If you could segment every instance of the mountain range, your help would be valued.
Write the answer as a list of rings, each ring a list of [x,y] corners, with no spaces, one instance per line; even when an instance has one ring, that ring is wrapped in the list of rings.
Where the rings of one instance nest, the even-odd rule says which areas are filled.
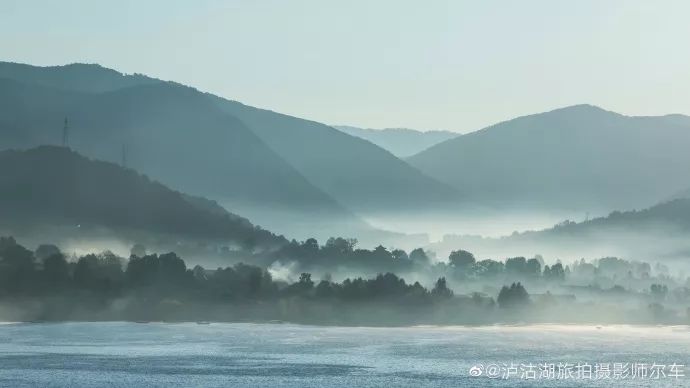
[[[51,67],[39,67],[5,62],[0,64],[0,141],[4,148],[26,148],[46,144],[60,144],[63,119],[67,116],[69,128],[69,146],[90,157],[116,162],[126,157],[128,165],[178,190],[215,199],[225,206],[264,224],[294,231],[300,228],[344,235],[373,231],[355,213],[438,207],[458,200],[458,190],[427,176],[389,152],[365,140],[345,134],[326,125],[248,106],[171,82],[166,82],[140,75],[127,75],[96,65],[79,64]]]
[[[578,210],[597,212],[646,207],[665,199],[687,187],[690,180],[690,117],[679,115],[648,117],[625,116],[590,105],[577,105],[507,121],[439,143],[407,159],[411,164],[432,177],[464,190],[465,200],[474,203],[484,203],[499,207]]]
[[[268,145],[318,187],[347,207],[363,214],[421,209],[441,208],[458,201],[461,191],[427,176],[382,148],[363,139],[345,134],[327,125],[245,105],[217,97],[216,101],[221,109],[242,121]]]
[[[626,116],[589,105],[578,105],[513,119],[467,134],[397,130],[363,130],[351,127],[334,128],[320,123],[254,107],[197,90],[190,87],[137,74],[127,75],[98,65],[82,64],[48,67],[0,62],[0,149],[25,149],[62,142],[63,122],[67,118],[68,145],[72,149],[90,158],[124,164],[175,190],[217,201],[220,205],[274,231],[294,237],[364,236],[380,241],[395,234],[375,229],[362,219],[385,213],[406,217],[416,213],[440,214],[461,221],[466,207],[509,209],[604,213],[616,209],[643,208],[682,194],[690,184],[690,117],[679,115],[647,117]],[[422,151],[404,159],[395,156],[408,153],[413,144]]]
[[[455,137],[460,134],[454,132],[438,130],[422,131],[404,128],[393,128],[375,129],[361,128],[341,125],[333,127],[343,132],[369,141],[387,150],[400,158],[408,157],[418,153],[436,144]]]

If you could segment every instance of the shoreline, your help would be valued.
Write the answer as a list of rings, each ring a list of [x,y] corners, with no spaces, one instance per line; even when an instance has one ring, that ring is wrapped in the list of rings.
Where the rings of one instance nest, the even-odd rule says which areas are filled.
[[[628,329],[634,330],[645,329],[669,329],[673,331],[690,331],[690,324],[658,324],[636,323],[579,323],[545,322],[501,323],[473,324],[428,324],[406,325],[356,325],[334,324],[322,324],[284,321],[280,322],[264,321],[142,321],[117,320],[49,320],[45,321],[0,321],[0,327],[16,325],[77,324],[128,324],[151,325],[190,325],[194,324],[198,326],[219,325],[272,325],[305,327],[361,329],[437,329],[452,330],[457,329],[461,330],[468,329],[504,329],[509,330],[532,329],[552,330],[575,329],[597,330]]]

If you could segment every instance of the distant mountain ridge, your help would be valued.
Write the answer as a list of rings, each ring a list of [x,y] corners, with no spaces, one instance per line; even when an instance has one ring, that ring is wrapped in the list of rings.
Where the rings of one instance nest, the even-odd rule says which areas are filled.
[[[415,167],[439,180],[465,189],[468,201],[504,206],[587,211],[605,211],[618,208],[637,208],[658,202],[681,190],[683,182],[690,182],[690,152],[690,121],[686,116],[676,115],[653,117],[628,117],[590,105],[578,105],[533,115],[520,117],[445,141],[407,159]]]
[[[241,121],[220,109],[210,96],[176,83],[154,80],[141,76],[128,76],[94,65],[72,65],[44,68],[19,65],[22,81],[36,73],[43,74],[35,79],[59,86],[72,85],[71,78],[63,75],[85,68],[96,74],[103,74],[104,82],[76,83],[73,89],[63,89],[4,78],[15,74],[6,70],[15,68],[5,64],[0,71],[0,149],[15,148],[24,149],[47,144],[60,144],[62,124],[65,117],[69,118],[70,146],[89,157],[119,163],[125,148],[127,164],[177,190],[214,199],[264,226],[298,238],[314,236],[325,238],[334,235],[361,237],[377,231],[313,184],[267,145]]]
[[[442,208],[457,203],[462,196],[461,191],[431,178],[389,152],[370,142],[344,133],[327,125],[245,105],[241,103],[214,96],[219,107],[243,122],[250,128],[267,144],[318,187],[349,208],[362,213]]]
[[[0,133],[5,148],[28,148],[44,144],[60,144],[62,120],[69,117],[70,146],[92,157],[117,162],[121,160],[122,146],[126,147],[128,161],[139,170],[177,188],[190,193],[240,201],[256,199],[270,206],[286,205],[328,209],[336,213],[342,210],[337,203],[316,188],[270,149],[237,119],[224,113],[193,89],[170,83],[151,83],[95,94],[78,92],[26,84],[0,78],[0,97],[2,114]],[[271,189],[273,184],[281,185],[280,194]]]
[[[273,152],[305,179],[296,177],[295,181],[306,180],[303,186],[313,184],[312,194],[305,196],[305,203],[315,196],[314,190],[322,192],[351,209],[358,211],[398,210],[403,207],[416,209],[456,201],[460,195],[458,190],[429,177],[377,146],[319,123],[248,106],[189,88],[189,94],[195,94],[195,104],[205,97],[205,109],[210,111],[215,109],[214,116],[223,111],[227,120],[236,120],[233,127],[243,126],[252,133]],[[126,75],[95,65],[77,64],[53,67],[37,67],[17,64],[3,63],[0,67],[0,78],[9,78],[22,83],[54,87],[69,93],[78,92],[101,95],[108,94],[135,94],[123,90],[161,86],[170,90],[184,87],[138,75]],[[273,185],[271,189],[259,190],[260,195],[266,196],[265,191],[269,191],[289,196],[291,190],[284,190],[284,185]],[[170,113],[182,118],[185,113],[184,106],[175,106]],[[86,112],[77,110],[70,114],[76,124]],[[56,111],[61,111],[47,104],[43,106],[31,106],[32,110],[51,108]],[[74,81],[82,72],[89,81]],[[215,193],[201,193],[212,197]],[[248,199],[253,200],[258,199],[251,195]],[[267,166],[256,166],[262,170]],[[56,127],[55,120],[50,126]]]
[[[456,137],[459,133],[448,131],[439,130],[421,131],[405,128],[392,128],[376,129],[360,128],[352,126],[339,125],[333,127],[339,130],[349,134],[369,141],[387,150],[397,156],[402,158],[411,156],[443,141]]]

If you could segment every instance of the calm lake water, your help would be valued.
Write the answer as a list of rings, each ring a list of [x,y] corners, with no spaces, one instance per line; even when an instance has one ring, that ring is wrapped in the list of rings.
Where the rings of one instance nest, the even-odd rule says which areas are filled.
[[[116,322],[112,323],[0,324],[0,387],[223,387],[450,387],[501,386],[505,387],[558,386],[640,386],[667,387],[690,386],[690,379],[668,376],[680,372],[690,371],[690,367],[669,368],[672,364],[690,365],[690,330],[687,326],[669,327],[588,326],[448,327],[374,328],[317,327],[286,324],[185,324]],[[566,363],[550,377],[539,370]],[[479,377],[470,377],[470,368],[477,364],[481,373]],[[662,365],[666,378],[651,372],[654,363],[658,372]],[[606,379],[606,364],[611,370]]]

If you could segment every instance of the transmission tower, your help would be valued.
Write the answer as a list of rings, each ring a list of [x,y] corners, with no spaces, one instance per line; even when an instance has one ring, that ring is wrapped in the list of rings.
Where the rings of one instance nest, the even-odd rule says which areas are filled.
[[[65,147],[69,147],[69,129],[68,120],[65,116],[64,123],[62,137],[62,146]]]

